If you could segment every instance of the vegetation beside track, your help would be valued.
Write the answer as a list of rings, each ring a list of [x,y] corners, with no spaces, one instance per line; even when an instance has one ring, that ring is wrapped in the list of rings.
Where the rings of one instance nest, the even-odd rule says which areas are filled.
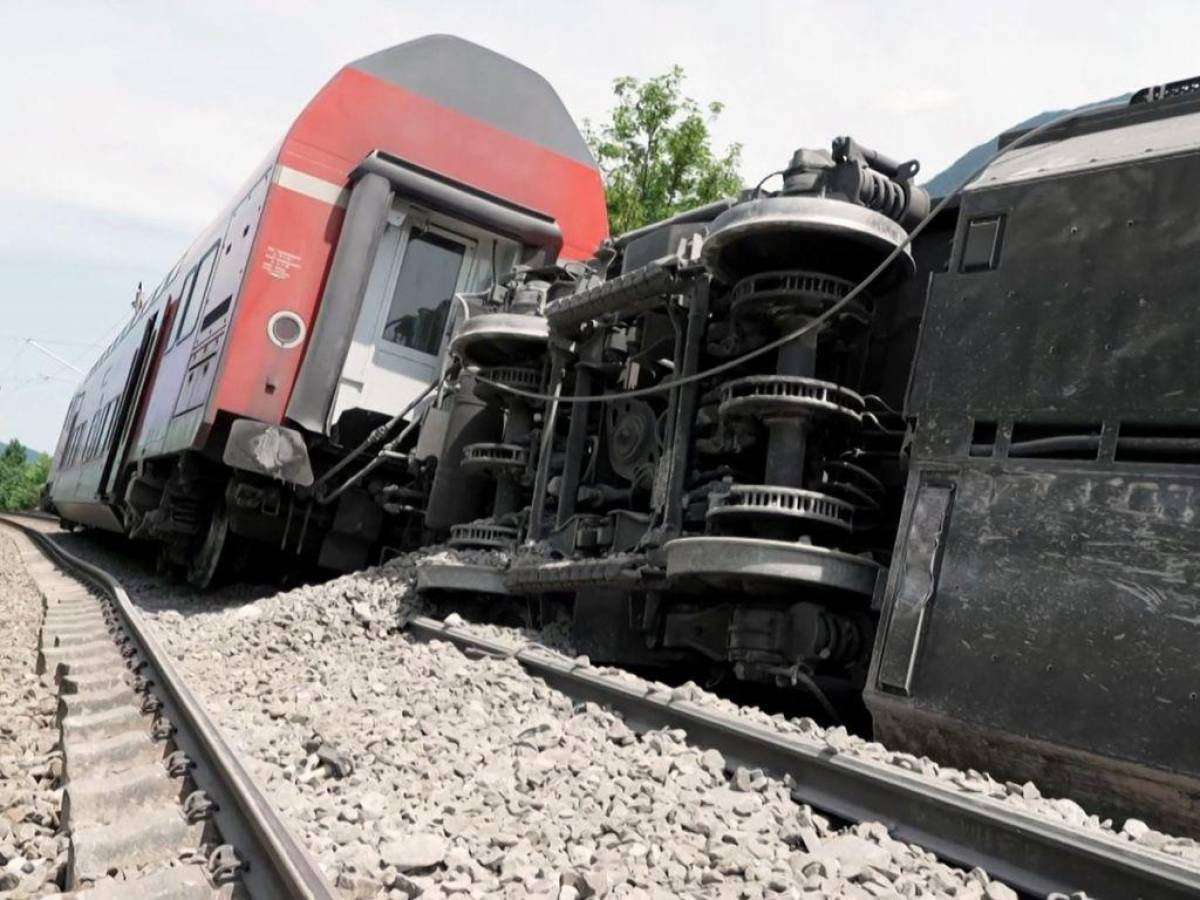
[[[12,440],[0,449],[0,510],[10,511],[34,508],[49,473],[50,459],[46,454],[33,454],[17,440]]]

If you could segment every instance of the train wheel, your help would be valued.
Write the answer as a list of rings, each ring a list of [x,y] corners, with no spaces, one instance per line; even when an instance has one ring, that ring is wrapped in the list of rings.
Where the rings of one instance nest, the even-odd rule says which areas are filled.
[[[189,561],[187,567],[187,580],[190,585],[199,588],[207,588],[214,582],[220,570],[229,545],[235,542],[229,531],[229,520],[224,503],[219,503],[213,511],[203,542]]]

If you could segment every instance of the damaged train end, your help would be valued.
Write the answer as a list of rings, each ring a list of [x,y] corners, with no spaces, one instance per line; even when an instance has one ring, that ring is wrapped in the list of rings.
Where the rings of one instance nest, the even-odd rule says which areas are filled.
[[[179,260],[88,375],[70,405],[55,457],[47,500],[66,522],[102,528],[158,543],[165,567],[184,570],[192,584],[207,585],[221,571],[265,554],[346,572],[422,543],[425,515],[441,454],[432,430],[447,360],[443,350],[466,296],[485,296],[514,264],[549,264],[586,257],[608,231],[601,178],[585,142],[553,89],[538,74],[494,52],[454,37],[432,35],[372,55],[342,68],[314,97],[236,199]]]

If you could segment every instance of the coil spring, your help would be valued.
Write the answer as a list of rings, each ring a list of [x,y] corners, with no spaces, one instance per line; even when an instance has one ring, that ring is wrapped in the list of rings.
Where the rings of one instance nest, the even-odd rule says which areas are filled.
[[[860,167],[859,201],[865,206],[881,213],[896,221],[902,219],[909,202],[908,193],[904,186],[881,174],[865,167]]]
[[[822,650],[823,658],[833,664],[849,665],[860,657],[862,649],[868,638],[865,634],[861,622],[848,616],[826,613],[821,616],[821,621],[824,628],[825,644]]]

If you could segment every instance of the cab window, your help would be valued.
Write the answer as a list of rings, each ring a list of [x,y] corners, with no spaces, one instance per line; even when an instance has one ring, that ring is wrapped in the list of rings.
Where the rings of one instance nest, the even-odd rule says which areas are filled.
[[[438,354],[447,317],[466,257],[466,245],[443,234],[415,227],[411,230],[396,281],[381,338],[392,343],[431,355]]]

